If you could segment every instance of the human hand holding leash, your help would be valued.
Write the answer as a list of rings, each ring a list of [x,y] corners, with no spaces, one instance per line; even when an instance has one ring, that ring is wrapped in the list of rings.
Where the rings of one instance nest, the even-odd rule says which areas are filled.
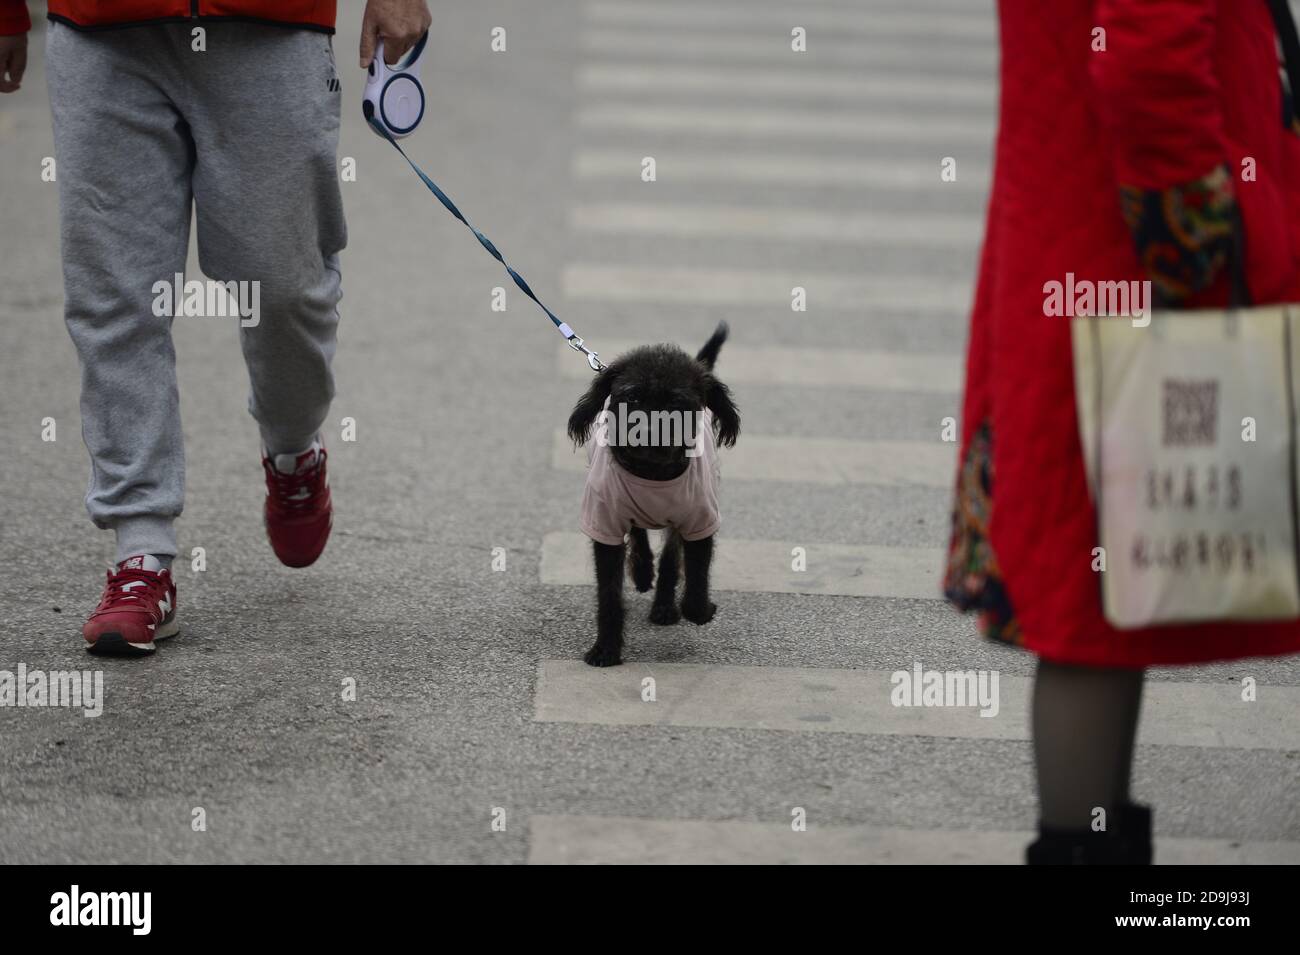
[[[25,33],[8,36],[0,36],[0,93],[9,93],[17,91],[20,87],[27,60],[27,38]]]
[[[369,67],[374,57],[378,40],[383,39],[384,61],[390,65],[394,64],[426,33],[432,21],[426,0],[367,0],[362,22],[360,46],[360,66],[363,70]]]

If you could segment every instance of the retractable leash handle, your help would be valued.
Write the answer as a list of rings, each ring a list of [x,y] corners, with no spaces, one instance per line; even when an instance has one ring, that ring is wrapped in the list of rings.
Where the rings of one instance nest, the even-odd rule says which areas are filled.
[[[425,96],[420,77],[423,55],[427,48],[428,35],[427,30],[402,60],[390,67],[385,62],[382,38],[378,42],[374,57],[369,67],[363,97],[363,113],[368,122],[378,121],[393,138],[402,138],[414,131],[423,117],[425,106]]]
[[[380,136],[390,142],[444,207],[474,233],[480,243],[506,270],[518,287],[542,309],[565,338],[569,348],[584,355],[590,368],[597,373],[606,367],[596,352],[587,347],[583,339],[541,302],[521,275],[508,264],[492,242],[469,222],[443,190],[408,157],[397,140],[411,133],[422,119],[425,103],[424,91],[419,79],[419,71],[428,36],[426,31],[407,57],[405,61],[390,68],[383,61],[382,39],[378,45],[374,59],[369,68],[362,106],[368,125]]]

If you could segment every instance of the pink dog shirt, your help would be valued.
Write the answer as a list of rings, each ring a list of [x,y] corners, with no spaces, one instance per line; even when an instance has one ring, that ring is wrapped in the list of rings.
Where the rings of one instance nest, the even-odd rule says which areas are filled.
[[[664,481],[649,480],[632,475],[617,462],[609,446],[599,443],[595,431],[589,441],[587,478],[581,505],[581,530],[600,544],[620,545],[633,525],[650,530],[673,526],[685,541],[707,538],[718,530],[721,524],[718,497],[720,478],[711,412],[705,410],[701,415],[693,449],[700,453],[688,458],[688,468],[678,477]]]

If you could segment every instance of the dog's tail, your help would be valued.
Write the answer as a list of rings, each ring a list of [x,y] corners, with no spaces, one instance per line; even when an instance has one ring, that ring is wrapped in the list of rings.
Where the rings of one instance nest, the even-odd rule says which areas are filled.
[[[713,369],[721,347],[727,338],[729,329],[727,322],[721,321],[713,334],[695,357],[708,369]]]

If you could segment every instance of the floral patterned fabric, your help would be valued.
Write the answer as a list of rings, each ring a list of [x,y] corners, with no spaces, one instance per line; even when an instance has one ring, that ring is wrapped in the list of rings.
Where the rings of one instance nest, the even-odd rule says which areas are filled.
[[[993,468],[990,429],[986,421],[971,436],[959,474],[952,518],[952,530],[944,586],[945,598],[963,612],[978,611],[980,629],[987,637],[1009,643],[1020,645],[1020,632],[998,568],[997,560],[988,537],[989,519],[993,502],[992,493]]]
[[[1214,284],[1231,251],[1237,210],[1227,165],[1220,165],[1204,176],[1183,185],[1163,190],[1148,190],[1120,185],[1123,216],[1133,236],[1143,269],[1150,280],[1157,307],[1172,307]]]

